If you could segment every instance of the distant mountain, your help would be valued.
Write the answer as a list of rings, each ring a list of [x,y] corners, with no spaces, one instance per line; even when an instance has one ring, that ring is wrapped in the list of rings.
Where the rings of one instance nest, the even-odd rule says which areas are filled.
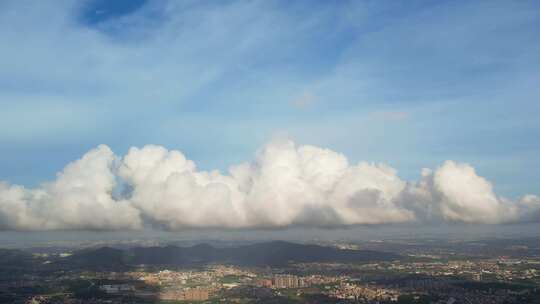
[[[118,249],[107,247],[95,249],[87,249],[76,252],[71,256],[57,261],[57,265],[70,268],[83,268],[95,270],[124,270],[131,266],[143,264],[150,265],[171,265],[182,266],[199,265],[209,263],[227,263],[248,266],[271,266],[275,267],[284,266],[291,262],[352,262],[385,261],[400,259],[399,255],[391,253],[366,250],[343,250],[332,247],[313,245],[300,244],[281,241],[275,241],[228,248],[219,248],[206,244],[201,244],[190,247],[167,246],[163,247],[139,247],[128,249]]]
[[[157,247],[140,247],[129,250],[130,262],[136,264],[161,265],[161,264],[180,265],[214,262],[227,259],[222,249],[216,248],[206,244],[201,244],[190,247],[179,247],[175,246]]]
[[[315,245],[300,244],[280,241],[274,241],[274,242],[254,244],[237,248],[227,249],[231,251],[230,257],[238,263],[257,265],[282,266],[290,262],[354,262],[377,261],[385,261],[399,259],[398,255],[390,253],[364,250],[342,250],[337,248]]]
[[[33,260],[32,255],[26,252],[20,250],[10,249],[0,249],[0,267],[4,268],[23,267],[27,267],[33,264]]]
[[[122,270],[127,268],[128,266],[126,262],[127,257],[125,251],[118,249],[107,247],[102,247],[97,249],[87,249],[76,252],[72,255],[59,261],[59,265],[75,268],[82,268],[96,270]]]
[[[309,245],[292,243],[280,241],[261,243],[230,248],[216,248],[207,244],[202,244],[191,247],[178,247],[174,246],[135,248],[130,250],[130,263],[154,265],[162,264],[183,265],[214,262],[229,263],[240,265],[263,266],[283,266],[291,262],[352,262],[375,261],[386,261],[400,258],[399,255],[383,252],[363,250],[342,250],[335,248],[316,245]]]

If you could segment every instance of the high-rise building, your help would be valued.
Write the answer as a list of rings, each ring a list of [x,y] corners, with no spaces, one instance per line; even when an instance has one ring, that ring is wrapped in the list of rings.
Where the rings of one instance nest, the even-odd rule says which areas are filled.
[[[185,300],[198,301],[208,300],[209,296],[209,292],[205,289],[199,288],[192,288],[194,289],[189,289],[184,291],[184,298]]]
[[[272,286],[276,288],[294,288],[305,287],[305,283],[303,279],[298,277],[299,276],[291,275],[276,275],[272,280]]]

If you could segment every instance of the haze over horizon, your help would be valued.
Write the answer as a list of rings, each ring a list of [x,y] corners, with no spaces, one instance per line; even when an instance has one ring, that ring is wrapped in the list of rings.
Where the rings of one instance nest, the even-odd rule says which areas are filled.
[[[540,9],[535,1],[474,3],[419,0],[407,5],[398,2],[240,1],[221,2],[163,1],[87,1],[5,1],[0,4],[0,144],[0,229],[6,231],[141,231],[152,230],[177,231],[250,231],[310,229],[357,229],[359,225],[412,225],[428,231],[432,227],[453,231],[452,225],[514,224],[534,235],[540,219],[540,102],[540,38]]]

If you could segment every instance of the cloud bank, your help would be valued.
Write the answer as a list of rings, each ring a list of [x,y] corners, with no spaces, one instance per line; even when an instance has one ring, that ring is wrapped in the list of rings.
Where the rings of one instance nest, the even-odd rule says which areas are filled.
[[[516,201],[497,196],[490,182],[478,175],[470,165],[447,161],[434,170],[422,169],[420,181],[405,181],[399,178],[395,169],[387,165],[362,162],[351,165],[344,155],[327,149],[306,145],[297,145],[289,140],[273,140],[258,151],[253,161],[231,166],[226,175],[216,171],[201,171],[181,152],[153,145],[130,149],[124,157],[116,156],[107,146],[101,145],[69,164],[57,175],[56,179],[33,189],[0,181],[0,228],[4,230],[49,230],[90,229],[101,230],[140,229],[148,227],[176,230],[199,228],[281,228],[292,226],[332,227],[363,224],[426,223],[448,222],[457,223],[484,223],[488,224],[536,221],[540,219],[540,196],[526,195]]]

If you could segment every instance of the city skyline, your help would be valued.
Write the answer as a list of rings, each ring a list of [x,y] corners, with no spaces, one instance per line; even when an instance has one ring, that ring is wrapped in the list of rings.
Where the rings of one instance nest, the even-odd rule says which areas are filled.
[[[540,304],[540,59],[540,1],[390,0],[221,0],[0,0],[0,304],[221,304],[226,303],[357,304]]]

